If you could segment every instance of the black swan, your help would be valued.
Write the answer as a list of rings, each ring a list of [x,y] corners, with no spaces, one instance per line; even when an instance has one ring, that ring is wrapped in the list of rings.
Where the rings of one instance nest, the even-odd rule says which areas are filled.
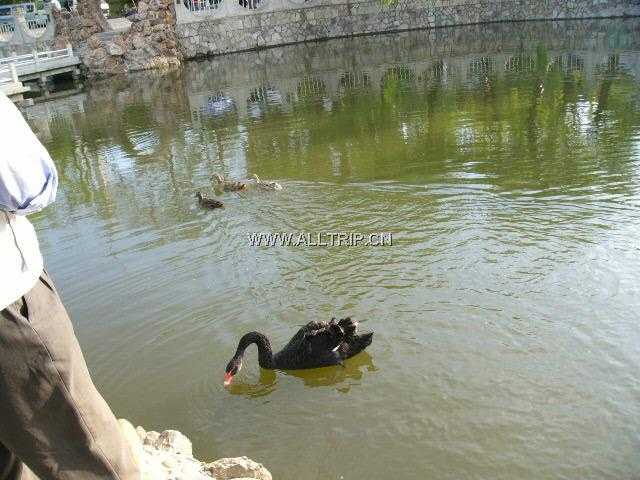
[[[348,317],[336,322],[334,318],[329,322],[321,322],[313,321],[302,327],[279,353],[273,354],[269,340],[263,334],[256,332],[247,333],[240,340],[235,354],[226,367],[224,381],[225,386],[229,385],[242,366],[242,359],[245,351],[248,346],[254,343],[258,346],[258,359],[260,367],[266,369],[294,370],[316,368],[341,364],[347,359],[359,353],[371,344],[373,333],[356,334],[357,322]]]

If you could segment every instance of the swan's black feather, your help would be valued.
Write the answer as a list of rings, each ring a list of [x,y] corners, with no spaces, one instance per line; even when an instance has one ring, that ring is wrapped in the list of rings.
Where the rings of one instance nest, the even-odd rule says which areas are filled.
[[[355,334],[357,328],[358,322],[354,321],[350,317],[346,317],[346,318],[340,320],[338,323],[344,331],[346,336],[349,336]]]

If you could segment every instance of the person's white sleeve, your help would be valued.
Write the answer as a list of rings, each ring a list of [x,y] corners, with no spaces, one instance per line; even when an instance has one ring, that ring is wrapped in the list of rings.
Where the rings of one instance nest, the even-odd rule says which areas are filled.
[[[55,201],[58,179],[56,168],[49,154],[30,128],[17,108],[4,94],[0,93],[0,210],[24,215],[38,211]]]

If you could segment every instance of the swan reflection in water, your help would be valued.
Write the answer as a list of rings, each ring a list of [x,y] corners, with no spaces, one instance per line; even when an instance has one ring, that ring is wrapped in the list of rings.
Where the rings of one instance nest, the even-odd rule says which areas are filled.
[[[238,382],[227,387],[227,391],[234,395],[242,395],[252,397],[259,397],[268,395],[275,391],[278,385],[278,373],[288,376],[295,377],[302,380],[307,387],[320,387],[335,386],[336,390],[343,393],[348,393],[353,385],[357,385],[364,375],[364,371],[373,372],[377,371],[370,354],[364,351],[344,362],[344,366],[339,365],[314,369],[281,371],[275,370],[260,369],[260,376],[257,383],[248,383]]]

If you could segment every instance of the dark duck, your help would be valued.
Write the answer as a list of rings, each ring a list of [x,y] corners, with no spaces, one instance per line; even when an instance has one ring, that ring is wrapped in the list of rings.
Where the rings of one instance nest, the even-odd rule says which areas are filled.
[[[216,199],[204,196],[201,192],[197,192],[196,195],[198,202],[202,207],[211,209],[220,208],[224,207],[224,204],[220,201],[216,200]]]
[[[261,368],[266,369],[295,370],[316,368],[342,364],[344,360],[354,356],[362,351],[371,344],[373,333],[356,334],[358,323],[348,317],[337,321],[333,319],[329,322],[323,322],[313,321],[302,327],[282,350],[273,355],[269,339],[264,335],[257,332],[251,332],[244,335],[240,340],[235,354],[226,367],[224,381],[225,386],[230,385],[234,376],[240,371],[244,353],[248,346],[255,343],[258,349],[258,361]]]

